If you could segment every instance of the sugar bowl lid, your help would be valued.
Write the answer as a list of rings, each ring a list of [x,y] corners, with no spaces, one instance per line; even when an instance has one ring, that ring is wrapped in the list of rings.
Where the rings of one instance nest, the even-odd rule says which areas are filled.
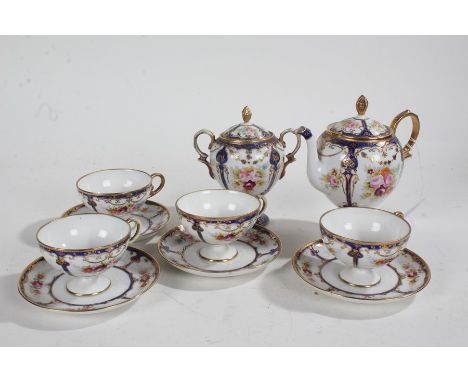
[[[260,126],[249,122],[251,120],[252,113],[249,107],[245,106],[242,112],[243,123],[238,124],[231,127],[221,134],[220,137],[222,140],[235,143],[248,143],[261,142],[270,140],[275,136],[272,132],[266,130]]]
[[[393,133],[391,128],[375,120],[369,118],[365,115],[368,105],[367,98],[362,94],[358,99],[356,103],[357,116],[345,119],[341,121],[330,124],[327,128],[327,132],[335,136],[342,138],[356,140],[376,140],[390,137]]]

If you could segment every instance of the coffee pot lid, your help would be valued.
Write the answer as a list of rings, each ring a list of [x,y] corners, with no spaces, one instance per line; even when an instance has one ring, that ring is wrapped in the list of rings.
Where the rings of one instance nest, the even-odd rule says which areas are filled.
[[[375,120],[369,118],[365,115],[368,105],[367,98],[362,94],[358,99],[356,103],[357,116],[345,119],[341,121],[330,124],[327,128],[327,131],[333,135],[354,140],[371,140],[387,138],[392,135],[392,130],[387,126]]]
[[[260,126],[252,123],[250,121],[252,113],[249,107],[245,106],[242,112],[243,123],[238,124],[231,127],[224,132],[220,135],[223,140],[237,142],[246,143],[250,143],[269,140],[274,136],[272,132],[266,130]]]

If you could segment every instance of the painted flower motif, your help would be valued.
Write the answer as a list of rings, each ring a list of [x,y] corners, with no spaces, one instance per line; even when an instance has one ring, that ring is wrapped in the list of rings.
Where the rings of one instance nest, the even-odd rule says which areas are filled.
[[[387,259],[377,259],[379,260],[375,260],[374,263],[374,264],[378,266],[384,265],[389,262],[388,261]]]
[[[265,181],[264,179],[265,175],[264,169],[261,168],[245,167],[243,168],[237,168],[233,170],[234,179],[236,186],[241,187],[247,192],[254,190],[258,186],[264,185]]]
[[[249,241],[257,243],[261,245],[265,245],[266,244],[266,240],[260,235],[258,233],[252,232],[248,232],[245,236]]]
[[[186,242],[191,243],[195,241],[195,239],[190,234],[180,231],[176,234],[174,238],[176,244],[182,244]]]
[[[409,269],[406,274],[406,276],[409,280],[409,282],[413,284],[417,282],[418,278],[418,271],[414,269]]]
[[[324,185],[327,189],[335,189],[337,188],[341,185],[343,178],[342,174],[336,169],[332,169],[330,172],[322,177],[322,181]]]
[[[376,169],[369,168],[367,172],[370,176],[369,180],[365,184],[365,190],[362,195],[362,199],[377,198],[390,193],[394,189],[396,177],[396,170],[392,169],[386,165],[385,167]]]
[[[257,138],[262,136],[260,132],[255,128],[251,126],[242,126],[238,128],[234,132],[233,136],[240,138]]]
[[[141,288],[143,288],[147,286],[148,282],[149,281],[151,277],[149,273],[146,271],[141,271],[140,274],[139,280]]]
[[[353,120],[349,120],[346,124],[345,128],[349,130],[361,129],[362,127],[361,123],[357,121]]]
[[[308,262],[304,262],[301,268],[303,273],[308,276],[311,277],[313,276],[313,272],[310,269],[310,264]]]
[[[93,273],[103,271],[105,268],[106,270],[107,265],[102,264],[95,267],[90,266],[82,267],[82,271],[85,273]]]
[[[42,273],[38,273],[31,282],[30,284],[32,293],[36,295],[39,295],[44,284],[43,279],[44,281],[45,275]]]
[[[135,204],[132,205],[128,206],[116,207],[107,209],[107,211],[111,214],[112,214],[132,213],[138,210],[138,206]]]

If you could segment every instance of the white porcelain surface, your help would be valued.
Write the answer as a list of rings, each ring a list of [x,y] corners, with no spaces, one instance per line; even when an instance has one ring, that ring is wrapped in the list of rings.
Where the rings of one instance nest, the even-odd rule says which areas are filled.
[[[80,178],[77,182],[77,187],[82,190],[87,192],[103,194],[114,193],[125,193],[137,190],[149,186],[151,183],[151,178],[149,174],[142,171],[127,169],[110,169],[91,173]]]
[[[172,229],[162,236],[158,243],[158,250],[162,257],[172,265],[179,269],[196,275],[210,277],[227,277],[244,275],[261,269],[280,255],[281,251],[281,242],[275,234],[263,227],[256,226],[245,233],[239,240],[231,245],[237,251],[237,255],[230,261],[224,262],[210,262],[200,257],[200,249],[206,248],[206,244],[185,233],[178,226]]]
[[[209,218],[225,218],[242,215],[254,212],[261,207],[261,203],[259,199],[243,192],[224,190],[202,190],[184,195],[177,200],[176,205],[180,210],[189,214]]]
[[[379,243],[400,240],[409,234],[411,229],[409,224],[403,219],[393,213],[382,210],[366,208],[347,207],[349,208],[341,208],[332,210],[322,215],[320,222],[323,227],[334,234],[353,240]]]
[[[65,273],[50,267],[48,263],[42,258],[37,259],[22,272],[18,284],[18,289],[21,295],[29,302],[41,308],[65,312],[88,313],[97,312],[114,308],[133,302],[142,294],[149,290],[155,283],[160,274],[159,265],[153,257],[138,249],[129,247],[115,265],[104,273],[104,278],[110,281],[108,289],[98,295],[90,296],[76,296],[68,292],[67,288],[70,282],[76,280]]]
[[[107,215],[99,214],[78,215],[57,219],[50,222],[38,230],[37,235],[38,240],[47,246],[56,248],[81,250],[109,245],[124,238],[130,234],[130,227],[128,223],[122,219]]]
[[[320,293],[358,303],[378,303],[393,302],[411,297],[427,286],[431,276],[430,269],[423,259],[413,252],[407,249],[404,250],[403,254],[387,265],[379,269],[380,282],[374,286],[366,288],[352,286],[342,280],[339,276],[345,266],[331,255],[320,239],[308,244],[297,252],[292,259],[292,265],[297,274],[305,281],[315,288]]]
[[[164,205],[148,200],[143,204],[141,204],[137,210],[129,214],[129,216],[136,219],[140,224],[140,232],[137,241],[147,239],[155,235],[167,224],[170,218],[170,212]],[[82,204],[79,204],[69,209],[62,214],[63,217],[79,214],[91,214],[96,212]]]

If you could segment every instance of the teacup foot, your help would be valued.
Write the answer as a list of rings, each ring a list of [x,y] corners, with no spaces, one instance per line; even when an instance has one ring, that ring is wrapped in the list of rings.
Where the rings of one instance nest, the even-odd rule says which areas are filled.
[[[204,247],[199,250],[199,256],[204,260],[212,262],[225,262],[233,260],[238,254],[237,250],[234,246],[228,245],[209,245]]]
[[[99,294],[107,290],[111,285],[111,281],[107,278],[103,276],[96,276],[92,277],[75,277],[71,279],[67,282],[66,287],[67,291],[71,294],[79,297],[88,296],[94,296]]]
[[[349,268],[345,268],[339,272],[339,278],[343,281],[352,286],[355,287],[369,288],[376,285],[380,283],[381,279],[380,275],[376,271],[369,269]]]

